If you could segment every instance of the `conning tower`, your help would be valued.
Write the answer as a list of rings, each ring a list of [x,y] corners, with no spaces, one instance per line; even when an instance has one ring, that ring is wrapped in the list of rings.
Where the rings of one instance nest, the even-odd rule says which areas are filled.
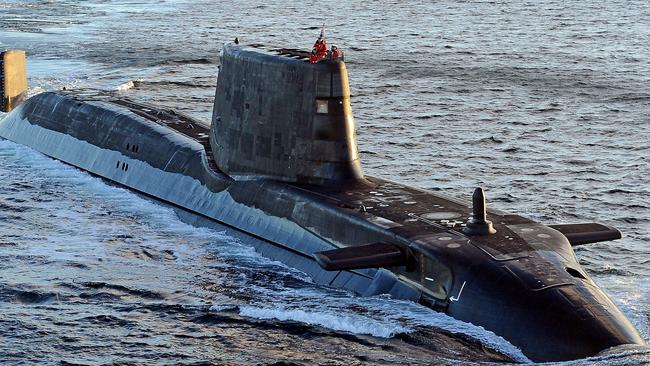
[[[356,142],[354,121],[350,105],[350,96],[347,71],[343,61],[328,61],[312,64],[297,56],[278,57],[277,51],[226,43],[222,51],[210,136],[213,156],[220,169],[236,179],[266,178],[288,182],[323,185],[332,185],[363,180]]]

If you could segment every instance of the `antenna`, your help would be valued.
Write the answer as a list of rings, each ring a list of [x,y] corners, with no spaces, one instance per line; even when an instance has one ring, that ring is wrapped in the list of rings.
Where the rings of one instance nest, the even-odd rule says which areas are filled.
[[[484,192],[482,188],[478,187],[474,191],[472,199],[473,203],[473,212],[472,216],[468,221],[463,231],[467,235],[487,235],[496,233],[491,221],[487,220],[486,204],[486,200]]]

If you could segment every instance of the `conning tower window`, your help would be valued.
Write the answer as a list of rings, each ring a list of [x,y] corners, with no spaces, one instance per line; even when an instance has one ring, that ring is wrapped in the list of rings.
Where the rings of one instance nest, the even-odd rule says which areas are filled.
[[[329,101],[325,99],[316,99],[316,113],[319,114],[328,114],[328,107]]]

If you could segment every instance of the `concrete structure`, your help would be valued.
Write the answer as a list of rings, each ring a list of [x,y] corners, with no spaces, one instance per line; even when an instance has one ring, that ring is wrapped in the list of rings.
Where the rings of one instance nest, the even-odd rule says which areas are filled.
[[[26,60],[25,52],[21,50],[8,50],[0,53],[0,111],[7,112],[11,111],[16,106],[26,99],[27,95]]]

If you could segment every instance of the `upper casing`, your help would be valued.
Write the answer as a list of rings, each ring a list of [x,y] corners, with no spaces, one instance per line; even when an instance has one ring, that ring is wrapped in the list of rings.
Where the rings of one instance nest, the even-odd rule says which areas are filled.
[[[278,55],[271,51],[227,43],[223,49],[217,85],[210,138],[214,159],[221,170],[236,179],[268,178],[287,182],[325,185],[364,180],[360,165],[354,128],[354,122],[349,100],[350,96],[347,72],[344,62],[338,61],[328,61],[312,64],[304,60]]]

